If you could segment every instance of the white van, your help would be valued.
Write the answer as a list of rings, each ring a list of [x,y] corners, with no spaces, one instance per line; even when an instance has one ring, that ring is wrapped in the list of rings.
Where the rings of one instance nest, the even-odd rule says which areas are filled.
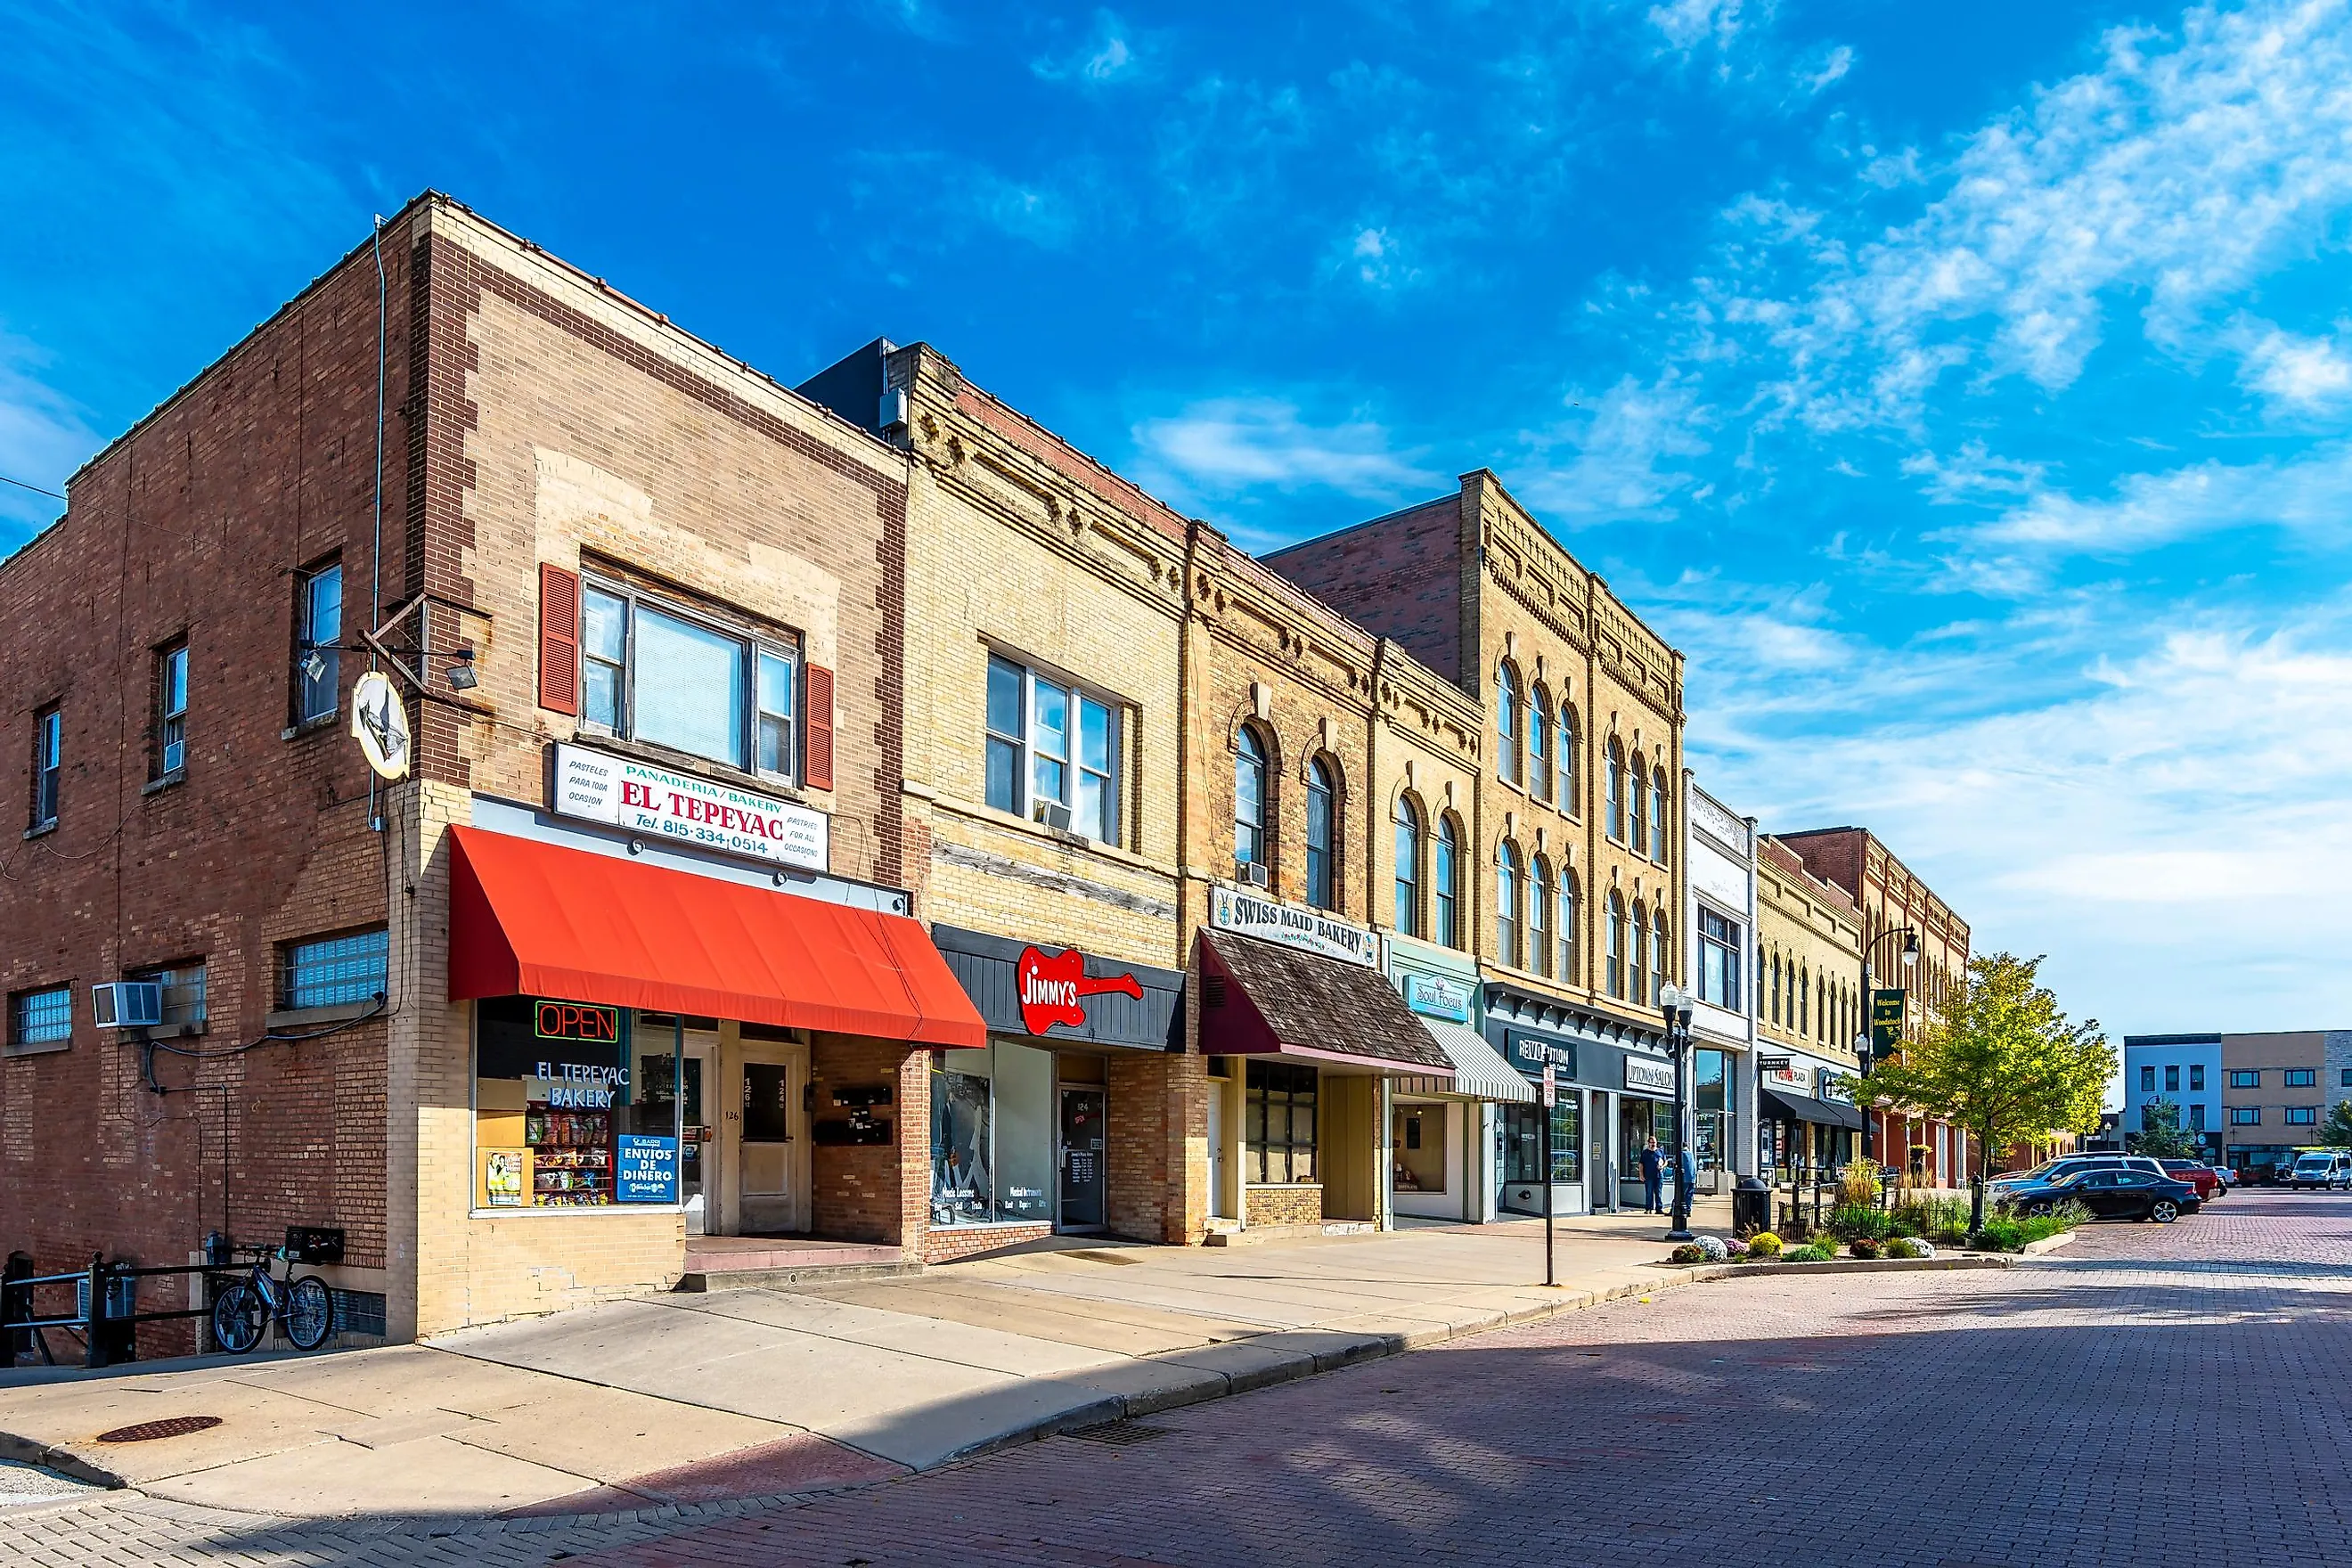
[[[2290,1184],[2294,1188],[2352,1189],[2352,1152],[2308,1152],[2298,1155],[2291,1171]]]

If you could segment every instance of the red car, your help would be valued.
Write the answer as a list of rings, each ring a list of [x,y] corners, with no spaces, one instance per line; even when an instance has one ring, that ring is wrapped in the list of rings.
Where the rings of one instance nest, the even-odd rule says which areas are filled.
[[[2166,1172],[2174,1179],[2195,1186],[2200,1201],[2210,1201],[2229,1188],[2218,1173],[2209,1166],[2194,1161],[2168,1159],[2161,1162]]]

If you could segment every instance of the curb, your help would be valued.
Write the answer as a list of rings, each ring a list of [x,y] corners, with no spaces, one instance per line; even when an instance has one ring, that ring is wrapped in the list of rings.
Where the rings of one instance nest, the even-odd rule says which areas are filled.
[[[85,1483],[110,1489],[127,1489],[131,1484],[125,1478],[91,1463],[68,1449],[46,1445],[0,1430],[0,1458],[36,1465]]]
[[[2014,1267],[2014,1258],[2005,1255],[1967,1254],[1958,1256],[1913,1259],[1833,1259],[1818,1262],[1691,1265],[1711,1279],[1790,1274],[1857,1274],[1999,1269]]]
[[[2076,1239],[2076,1232],[2069,1230],[2040,1240],[2025,1244],[2021,1250],[2021,1256],[2038,1256],[2067,1246]]]

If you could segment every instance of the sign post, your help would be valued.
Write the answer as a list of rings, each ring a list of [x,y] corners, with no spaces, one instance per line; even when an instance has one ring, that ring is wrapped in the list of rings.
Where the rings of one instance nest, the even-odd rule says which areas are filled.
[[[1541,1177],[1544,1194],[1543,1209],[1545,1234],[1546,1287],[1556,1287],[1554,1254],[1554,1206],[1552,1162],[1553,1112],[1557,1096],[1557,1068],[1548,1062],[1544,1068],[1540,1091],[1540,1102],[1543,1117]]]

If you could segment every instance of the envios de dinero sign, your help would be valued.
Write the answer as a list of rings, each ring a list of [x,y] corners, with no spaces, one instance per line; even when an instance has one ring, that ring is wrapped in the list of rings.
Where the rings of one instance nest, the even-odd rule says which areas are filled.
[[[781,800],[574,744],[557,745],[551,809],[557,814],[605,824],[678,843],[823,872],[829,867],[828,820],[823,814]]]

